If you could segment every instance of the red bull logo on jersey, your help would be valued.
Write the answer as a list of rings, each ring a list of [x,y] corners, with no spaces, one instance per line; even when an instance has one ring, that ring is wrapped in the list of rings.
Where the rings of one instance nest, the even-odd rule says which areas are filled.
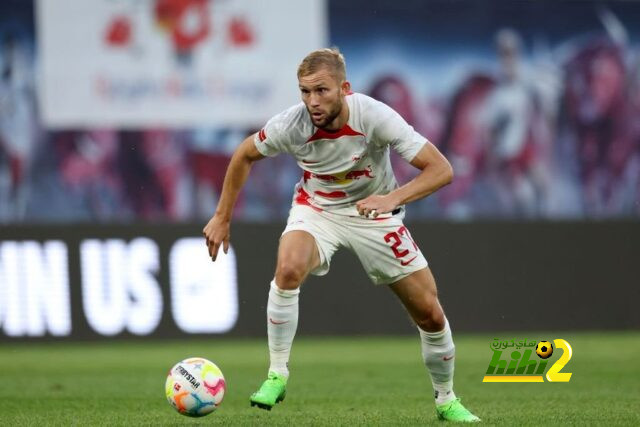
[[[304,171],[304,182],[307,182],[309,179],[314,178],[323,181],[335,183],[345,185],[350,183],[355,180],[359,180],[361,178],[366,178],[371,179],[375,178],[370,164],[366,169],[360,170],[353,170],[335,175],[331,174],[316,174],[312,172],[308,171]]]
[[[345,179],[350,180],[356,180],[361,178],[362,177],[370,178],[371,179],[375,177],[372,174],[372,170],[370,164],[366,169],[362,170],[353,170],[349,172],[345,175]]]

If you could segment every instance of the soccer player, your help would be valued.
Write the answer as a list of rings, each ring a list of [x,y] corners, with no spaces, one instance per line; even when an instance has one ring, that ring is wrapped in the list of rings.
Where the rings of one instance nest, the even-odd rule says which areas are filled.
[[[387,285],[399,298],[418,327],[424,362],[431,376],[438,418],[446,420],[474,422],[480,420],[465,408],[453,392],[454,348],[450,327],[437,297],[436,285],[426,260],[403,223],[404,204],[426,197],[451,181],[454,174],[449,162],[427,139],[416,132],[390,107],[365,95],[351,92],[343,56],[337,49],[318,49],[304,58],[297,71],[302,102],[273,117],[262,130],[244,140],[234,153],[227,170],[220,199],[215,213],[203,230],[210,256],[215,260],[221,245],[227,253],[230,237],[230,224],[233,206],[254,162],[281,153],[288,153],[294,157],[303,171],[303,177],[296,185],[288,221],[280,239],[275,276],[270,285],[267,308],[267,323],[270,366],[267,379],[250,398],[251,405],[270,410],[277,403],[284,399],[289,375],[288,362],[298,320],[298,298],[300,286],[308,274],[323,275],[328,272],[332,256],[339,247],[346,247],[357,255],[372,282],[377,285]],[[399,188],[390,165],[390,147],[421,171],[417,177]]]

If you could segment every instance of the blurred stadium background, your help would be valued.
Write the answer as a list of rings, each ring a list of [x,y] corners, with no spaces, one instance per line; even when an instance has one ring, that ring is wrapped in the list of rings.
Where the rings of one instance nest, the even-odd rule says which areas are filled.
[[[235,210],[232,251],[212,265],[199,232],[214,211],[228,161],[236,145],[276,113],[298,101],[295,67],[308,50],[336,45],[344,52],[352,88],[386,102],[445,153],[457,173],[454,182],[437,194],[408,206],[407,222],[431,265],[459,344],[458,383],[472,408],[490,422],[509,424],[537,422],[640,424],[640,380],[637,361],[640,319],[640,1],[484,1],[244,0],[5,0],[0,3],[0,359],[3,384],[22,384],[0,392],[0,417],[10,424],[157,424],[177,422],[162,396],[163,374],[174,363],[194,351],[219,363],[230,378],[229,401],[210,423],[413,424],[435,420],[427,403],[423,420],[418,409],[430,392],[426,377],[409,384],[369,378],[399,358],[404,376],[422,375],[416,332],[389,291],[371,286],[354,256],[341,251],[324,279],[311,278],[303,289],[301,307],[300,381],[322,382],[316,394],[304,394],[304,384],[297,383],[298,403],[270,418],[250,413],[245,400],[266,370],[265,303],[277,245],[300,169],[284,155],[257,163]],[[543,339],[563,338],[575,344],[574,378],[563,392],[559,384],[548,397],[530,388],[480,384],[491,355],[486,344],[495,338],[537,337]],[[378,381],[372,389],[345,388],[339,396],[359,396],[352,405],[346,397],[326,400],[333,391],[321,375],[324,368],[358,384]],[[400,183],[410,180],[416,172],[395,155],[392,160]],[[391,412],[381,411],[380,388],[389,387]],[[92,387],[91,375],[99,376],[101,389]]]

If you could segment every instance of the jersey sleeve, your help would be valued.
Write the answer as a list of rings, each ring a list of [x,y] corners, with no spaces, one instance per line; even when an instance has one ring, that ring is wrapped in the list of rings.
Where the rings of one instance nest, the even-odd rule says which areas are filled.
[[[393,109],[382,103],[378,103],[375,109],[376,123],[374,130],[374,136],[377,143],[381,146],[389,145],[402,157],[409,163],[429,140],[417,132]]]
[[[254,136],[254,143],[257,150],[264,156],[272,157],[283,152],[288,152],[289,140],[284,126],[283,115],[279,114],[268,121],[264,127]]]

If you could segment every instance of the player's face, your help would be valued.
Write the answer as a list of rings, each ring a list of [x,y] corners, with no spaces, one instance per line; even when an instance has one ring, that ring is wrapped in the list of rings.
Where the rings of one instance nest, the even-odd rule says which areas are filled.
[[[329,130],[338,130],[346,122],[345,105],[344,98],[351,88],[347,81],[339,82],[329,70],[323,68],[316,72],[299,78],[299,84],[302,99],[310,115],[312,122],[316,127]]]

